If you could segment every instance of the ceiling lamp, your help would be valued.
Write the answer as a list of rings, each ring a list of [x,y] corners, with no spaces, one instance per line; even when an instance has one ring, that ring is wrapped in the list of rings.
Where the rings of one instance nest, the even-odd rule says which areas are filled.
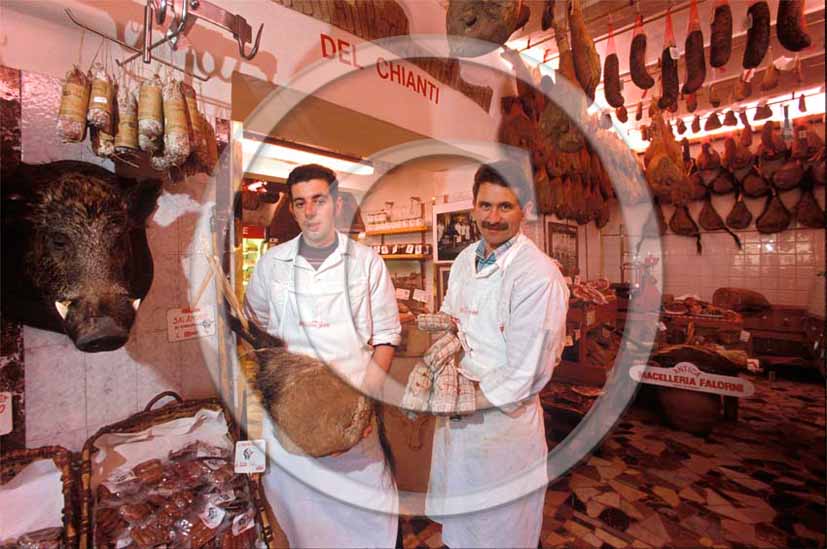
[[[371,175],[375,172],[372,164],[359,158],[351,157],[300,145],[268,139],[267,141],[245,137],[242,141],[242,164],[245,172],[282,178],[286,178],[293,169],[300,165],[314,163],[322,165],[338,173],[345,173],[353,175]]]

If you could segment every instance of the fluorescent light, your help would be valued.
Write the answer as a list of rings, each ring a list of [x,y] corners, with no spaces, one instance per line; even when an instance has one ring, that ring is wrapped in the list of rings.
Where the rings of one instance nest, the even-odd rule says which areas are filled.
[[[329,168],[334,171],[354,175],[371,175],[375,172],[373,166],[366,162],[349,160],[281,145],[243,138],[242,143],[243,162],[244,171],[285,178],[293,168],[302,164],[317,163]]]

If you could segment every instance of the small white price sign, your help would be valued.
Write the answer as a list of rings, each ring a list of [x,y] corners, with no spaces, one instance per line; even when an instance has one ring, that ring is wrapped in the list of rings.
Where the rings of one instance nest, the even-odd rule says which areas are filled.
[[[214,335],[216,330],[215,308],[211,306],[203,307],[168,309],[167,314],[168,341],[173,342],[197,338]]]
[[[413,300],[418,302],[425,303],[428,301],[428,296],[426,290],[417,289],[413,289]]]
[[[750,332],[742,330],[740,333],[740,341],[746,343],[750,340],[751,336]]]
[[[401,300],[408,300],[410,297],[410,290],[405,288],[396,288],[395,293],[396,299]]]
[[[247,440],[243,441],[237,441],[235,449],[235,454],[234,469],[236,473],[244,474],[264,472],[266,467],[265,440]]]

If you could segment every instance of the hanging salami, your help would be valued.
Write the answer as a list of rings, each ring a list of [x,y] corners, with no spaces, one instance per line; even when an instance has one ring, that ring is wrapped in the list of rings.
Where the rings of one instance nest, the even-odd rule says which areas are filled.
[[[678,99],[678,50],[675,44],[675,34],[672,28],[672,17],[671,12],[666,11],[666,31],[664,35],[663,48],[660,59],[661,79],[661,95],[658,101],[658,107],[665,110],[673,105]]]
[[[646,66],[646,53],[647,37],[643,29],[642,16],[638,13],[634,26],[634,34],[631,45],[630,54],[630,74],[633,82],[638,88],[646,90],[654,86],[655,82],[651,75],[649,75]]]
[[[97,62],[93,68],[92,72],[93,76],[87,116],[87,120],[90,126],[97,128],[109,134],[114,134],[113,125],[113,119],[114,85],[111,78],[107,73],[103,65]]]
[[[682,92],[685,94],[693,93],[699,89],[705,80],[706,72],[706,67],[704,53],[704,43],[697,8],[697,0],[691,0],[688,32],[685,43],[685,62],[686,72]]]
[[[710,65],[715,68],[719,68],[725,66],[729,60],[732,48],[733,21],[731,9],[727,0],[724,0],[715,7],[711,28],[710,49]]]
[[[89,78],[75,65],[67,74],[63,84],[57,127],[60,138],[65,142],[81,142],[85,137],[87,123],[86,122],[89,98],[91,87]]]
[[[784,48],[793,52],[797,52],[809,47],[812,42],[806,28],[806,21],[804,13],[805,0],[781,0],[778,2],[777,23],[777,34],[779,41]]]
[[[604,87],[604,94],[609,105],[615,108],[621,107],[624,103],[624,99],[621,92],[621,84],[619,70],[619,60],[616,51],[612,25],[609,23],[607,47],[603,73]]]
[[[117,129],[114,142],[115,150],[118,154],[130,154],[138,151],[139,147],[138,136],[137,107],[137,100],[134,93],[127,88],[129,87],[124,84],[119,87],[118,96],[118,118]]]
[[[751,5],[747,12],[747,42],[743,58],[742,65],[744,69],[752,69],[758,67],[761,63],[765,56],[769,45],[770,35],[770,11],[768,2],[761,0]],[[785,0],[779,3],[784,4]]]
[[[679,92],[678,61],[671,15],[671,11],[668,11],[666,17],[666,25],[664,39],[664,45],[661,57],[661,66],[662,76],[661,80],[662,90],[661,96],[658,102],[658,107],[664,110],[675,104],[678,98]]]
[[[163,103],[162,84],[157,74],[150,79],[142,83],[139,94],[138,105],[138,115],[139,143],[141,150],[152,153],[159,150],[161,146],[161,139],[164,133]]]

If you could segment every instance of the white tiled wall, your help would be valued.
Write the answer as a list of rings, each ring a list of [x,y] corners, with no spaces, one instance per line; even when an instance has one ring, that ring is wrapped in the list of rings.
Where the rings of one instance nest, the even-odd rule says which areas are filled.
[[[186,398],[202,398],[215,396],[213,377],[217,368],[214,338],[170,343],[167,334],[167,310],[191,305],[193,288],[198,287],[205,272],[205,253],[208,249],[202,239],[194,240],[196,223],[204,223],[214,199],[209,178],[197,175],[184,183],[166,186],[155,215],[149,220],[147,235],[153,257],[154,275],[151,289],[142,303],[127,345],[113,352],[89,354],[78,351],[65,335],[24,327],[27,448],[59,443],[71,450],[79,450],[86,439],[103,426],[123,419],[142,409],[151,398],[164,390],[174,390]],[[100,162],[111,170],[111,163],[101,161],[88,150],[88,144],[63,145],[56,139],[55,120],[61,84],[57,79],[23,71],[22,144],[23,162],[33,163],[70,159]],[[201,306],[216,306],[215,287],[211,282],[199,302]]]
[[[674,295],[695,294],[709,301],[717,288],[727,286],[751,289],[763,293],[772,304],[807,307],[811,303],[814,284],[823,282],[823,278],[817,279],[816,274],[825,270],[825,229],[805,229],[792,222],[789,229],[777,234],[766,235],[758,232],[753,223],[749,229],[736,232],[742,243],[742,249],[738,249],[732,237],[724,232],[702,233],[703,254],[697,254],[695,239],[675,235],[670,231],[661,239],[663,291]],[[596,244],[602,252],[602,273],[613,281],[620,281],[620,254],[619,211],[613,211],[613,220],[600,237],[590,239],[590,244]],[[724,218],[732,207],[734,196],[715,197],[713,202],[720,215]],[[781,195],[785,205],[792,211],[800,193],[795,190]],[[760,215],[765,199],[746,201],[755,218]],[[697,220],[702,203],[694,203],[689,207],[692,218]],[[646,241],[640,250],[644,257],[655,245],[655,241]],[[824,205],[824,189],[820,188],[815,193],[820,205]],[[667,222],[674,210],[667,206],[664,211]],[[639,240],[634,236],[630,238],[633,245]],[[630,260],[629,249],[624,260]]]

